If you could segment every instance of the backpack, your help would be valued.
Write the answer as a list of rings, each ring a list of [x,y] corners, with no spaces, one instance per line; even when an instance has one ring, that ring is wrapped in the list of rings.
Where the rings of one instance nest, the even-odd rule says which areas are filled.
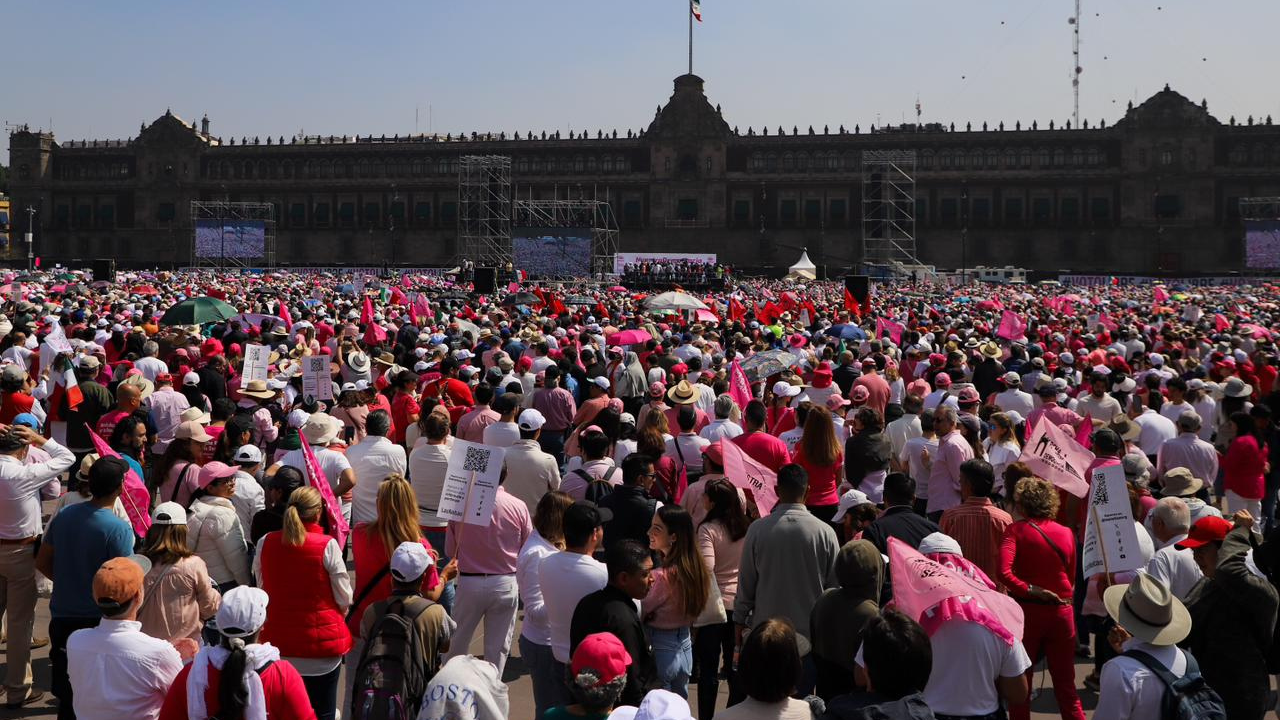
[[[1200,674],[1197,661],[1191,653],[1184,651],[1187,664],[1185,674],[1181,677],[1176,677],[1157,660],[1147,653],[1131,649],[1122,654],[1141,663],[1157,676],[1165,686],[1160,716],[1165,720],[1226,720],[1227,716],[1222,698],[1205,681]]]
[[[616,466],[609,469],[602,479],[597,479],[580,468],[572,471],[587,483],[584,499],[598,504],[602,499],[612,493],[613,487],[610,481],[618,469]]]
[[[416,626],[416,619],[435,603],[418,596],[392,601],[371,629],[356,667],[351,717],[355,720],[415,720],[427,686],[427,659]]]

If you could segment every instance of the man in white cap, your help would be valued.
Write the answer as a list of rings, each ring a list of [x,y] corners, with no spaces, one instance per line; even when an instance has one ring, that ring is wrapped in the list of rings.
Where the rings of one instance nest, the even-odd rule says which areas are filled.
[[[1022,389],[1022,378],[1015,372],[1008,372],[1003,375],[1003,380],[1007,389],[995,395],[994,404],[1003,412],[1015,411],[1024,417],[1030,414],[1036,407],[1035,400],[1031,394]]]
[[[243,529],[247,532],[252,525],[252,519],[257,512],[265,509],[265,493],[260,479],[264,465],[264,455],[256,445],[246,444],[235,451],[233,461],[238,468],[233,495],[230,499]]]
[[[1166,585],[1146,574],[1138,574],[1130,584],[1108,587],[1104,593],[1104,601],[1108,614],[1119,624],[1112,632],[1113,640],[1123,639],[1123,652],[1107,662],[1102,669],[1096,717],[1123,720],[1159,720],[1164,717],[1163,704],[1167,688],[1162,676],[1171,679],[1180,678],[1196,668],[1194,657],[1176,646],[1192,631],[1192,621],[1187,609]]]
[[[558,463],[552,455],[542,450],[538,442],[546,420],[540,411],[528,408],[519,414],[517,425],[520,439],[508,448],[504,461],[506,476],[504,484],[506,491],[523,502],[532,516],[540,499],[548,492],[559,489],[561,480]]]
[[[857,489],[848,489],[841,495],[837,510],[831,521],[835,525],[839,525],[841,530],[840,537],[841,542],[848,542],[874,520],[878,514],[878,510],[875,505],[865,493]]]
[[[151,565],[145,557],[136,555],[131,557],[116,557],[102,564],[92,579],[92,596],[103,616],[98,626],[74,631],[67,641],[69,679],[74,692],[72,717],[82,720],[129,718],[148,719],[157,718],[169,688],[183,667],[182,659],[177,649],[168,642],[143,633],[137,616],[144,599],[144,578]],[[59,717],[65,716],[60,706]]]
[[[361,619],[359,638],[348,656],[347,672],[354,691],[352,697],[361,696],[366,689],[372,689],[366,665],[374,658],[365,655],[365,650],[374,648],[384,628],[394,633],[403,627],[400,621],[394,620],[384,623],[383,619],[392,614],[407,622],[412,633],[409,646],[417,649],[412,658],[419,665],[414,673],[407,673],[426,681],[440,669],[440,655],[448,649],[455,624],[443,607],[420,594],[423,576],[434,563],[423,542],[404,542],[393,551],[389,562],[392,590],[390,596],[367,607]],[[420,699],[426,687],[405,687],[404,699],[411,701]],[[408,717],[412,717],[417,707],[406,707]]]

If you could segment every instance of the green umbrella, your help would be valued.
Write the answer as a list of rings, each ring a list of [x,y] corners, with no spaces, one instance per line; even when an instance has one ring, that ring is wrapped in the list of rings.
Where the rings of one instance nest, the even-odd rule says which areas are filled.
[[[232,306],[221,300],[209,297],[198,297],[184,300],[174,305],[166,311],[160,321],[161,325],[199,325],[231,319],[238,313]]]
[[[68,281],[77,279],[76,275],[69,273],[63,273],[56,276],[57,280]]]

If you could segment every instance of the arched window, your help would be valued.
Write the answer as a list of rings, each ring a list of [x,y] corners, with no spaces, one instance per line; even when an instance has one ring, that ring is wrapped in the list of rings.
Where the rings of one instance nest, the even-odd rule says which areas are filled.
[[[625,156],[616,156],[615,163],[616,171],[622,173],[626,173],[631,171],[631,166],[629,157]]]
[[[588,173],[594,174],[598,172],[598,160],[596,156],[588,156],[586,159],[586,168]]]
[[[954,157],[950,151],[944,151],[938,155],[939,165],[942,170],[950,170],[954,165]]]
[[[1032,167],[1032,152],[1029,148],[1025,148],[1020,151],[1020,166],[1025,169]]]
[[[1017,167],[1018,160],[1016,151],[1011,148],[1004,151],[1004,167],[1011,169]]]
[[[1047,148],[1043,148],[1039,150],[1039,167],[1050,167],[1052,160],[1052,156],[1051,151]]]
[[[932,150],[925,150],[920,156],[920,167],[927,170],[933,168],[935,163],[935,152]]]
[[[286,160],[282,162],[282,174],[284,178],[293,178],[293,170],[294,170],[292,161]]]
[[[603,159],[602,164],[602,171],[605,173],[610,173],[614,172],[614,157],[606,155]]]
[[[1054,167],[1061,167],[1065,165],[1065,161],[1066,155],[1064,150],[1060,148],[1053,150],[1053,163]]]
[[[581,173],[585,171],[586,167],[584,158],[580,155],[573,158],[573,172],[577,173]]]
[[[332,161],[326,159],[320,162],[320,177],[323,179],[330,179],[334,177],[334,169]]]
[[[538,174],[543,173],[544,167],[543,158],[539,157],[535,157],[533,160],[533,173]]]
[[[517,171],[520,172],[525,173],[529,172],[530,167],[530,163],[528,157],[520,157],[517,162]]]
[[[966,169],[968,158],[964,150],[957,150],[955,157],[955,167],[958,169]]]
[[[843,169],[850,171],[857,169],[857,159],[853,152],[846,152],[843,157]],[[828,159],[828,169],[832,170],[836,170],[840,169],[840,162],[833,153]]]
[[[777,172],[777,155],[774,153],[768,153],[766,160],[766,172]]]
[[[367,178],[371,176],[370,164],[367,159],[362,158],[358,162],[358,178]]]
[[[808,172],[809,168],[809,154],[802,152],[796,155],[796,169],[800,172]]]
[[[996,169],[999,164],[999,159],[997,151],[993,149],[988,149],[986,156],[986,165],[988,169]]]
[[[1077,167],[1084,165],[1084,150],[1081,148],[1072,148],[1071,165]]]
[[[269,177],[268,163],[261,160],[257,162],[256,173],[256,178],[263,179]]]
[[[1087,164],[1090,166],[1096,166],[1102,163],[1099,151],[1096,147],[1090,147],[1087,152]]]
[[[782,172],[792,172],[795,168],[795,160],[793,154],[788,152],[783,154],[782,159]]]

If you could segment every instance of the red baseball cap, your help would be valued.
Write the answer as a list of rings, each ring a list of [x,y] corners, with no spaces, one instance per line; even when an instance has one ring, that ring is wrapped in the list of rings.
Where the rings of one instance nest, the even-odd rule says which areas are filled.
[[[601,686],[611,682],[624,675],[632,659],[620,640],[609,631],[587,635],[578,645],[572,654],[570,669],[575,678],[585,671],[589,671],[596,675],[598,679],[594,686]]]
[[[1176,547],[1180,549],[1189,549],[1199,547],[1211,542],[1221,542],[1234,527],[1231,522],[1220,517],[1214,516],[1208,516],[1200,519],[1193,525],[1186,540],[1177,543]]]

